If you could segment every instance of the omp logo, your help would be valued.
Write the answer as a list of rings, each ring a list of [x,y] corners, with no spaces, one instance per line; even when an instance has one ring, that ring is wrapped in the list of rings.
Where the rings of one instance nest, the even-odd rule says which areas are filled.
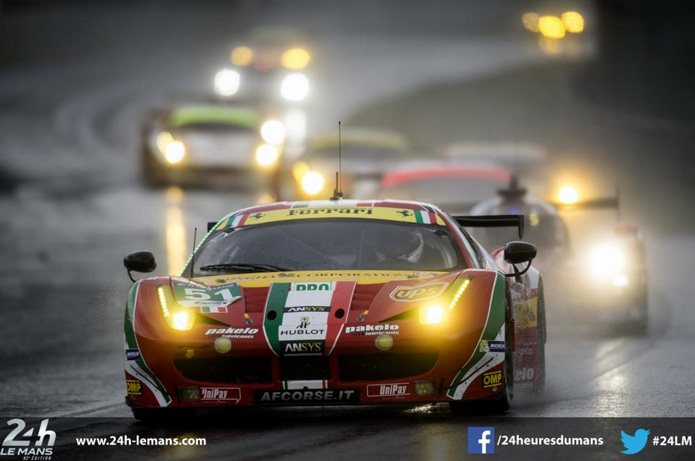
[[[405,302],[420,301],[434,298],[442,294],[448,283],[433,283],[419,286],[399,286],[389,295],[394,301]]]
[[[240,388],[221,388],[217,387],[209,388],[204,387],[200,389],[201,393],[201,400],[205,401],[207,400],[230,401],[239,402],[241,398],[241,392]]]
[[[31,460],[35,459],[50,460],[53,454],[53,448],[56,438],[56,433],[48,428],[49,419],[42,420],[35,436],[34,433],[35,428],[30,428],[25,431],[27,426],[23,419],[16,418],[7,421],[7,425],[11,427],[15,426],[4,439],[0,451],[0,455],[15,456],[20,456],[24,459]]]
[[[324,344],[322,341],[303,341],[301,342],[289,342],[285,344],[284,353],[319,353],[323,352]]]
[[[328,283],[295,283],[293,288],[297,291],[332,291],[332,286]]]
[[[483,385],[483,388],[489,388],[496,387],[501,384],[502,380],[502,371],[495,371],[493,372],[484,373],[482,381]]]
[[[140,381],[138,380],[126,380],[127,390],[127,394],[130,395],[141,395],[142,393],[142,385]]]

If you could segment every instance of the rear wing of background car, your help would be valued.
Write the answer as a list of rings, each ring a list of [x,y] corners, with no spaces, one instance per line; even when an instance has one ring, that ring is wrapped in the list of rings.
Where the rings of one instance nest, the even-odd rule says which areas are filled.
[[[484,216],[453,216],[453,219],[462,227],[492,228],[493,227],[515,227],[518,231],[519,238],[523,240],[525,219],[524,215],[488,215]]]

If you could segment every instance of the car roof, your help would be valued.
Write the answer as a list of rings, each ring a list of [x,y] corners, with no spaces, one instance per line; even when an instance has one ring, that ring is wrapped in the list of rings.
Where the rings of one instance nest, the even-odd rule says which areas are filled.
[[[381,185],[383,187],[393,186],[397,184],[412,182],[427,179],[453,178],[468,179],[487,179],[507,183],[511,180],[511,174],[507,169],[492,166],[478,165],[459,165],[446,163],[435,165],[395,170],[388,173],[382,178]]]
[[[168,123],[174,127],[180,127],[191,124],[202,123],[215,123],[235,125],[251,128],[256,128],[260,125],[261,117],[257,112],[250,109],[239,107],[233,107],[214,105],[188,105],[175,108],[168,117]]]
[[[232,227],[242,227],[265,223],[309,219],[352,218],[373,219],[416,224],[434,224],[442,226],[447,226],[441,211],[436,206],[426,203],[413,201],[380,199],[368,200],[322,200],[298,202],[280,202],[250,207],[230,213],[218,222],[213,230],[219,230]]]

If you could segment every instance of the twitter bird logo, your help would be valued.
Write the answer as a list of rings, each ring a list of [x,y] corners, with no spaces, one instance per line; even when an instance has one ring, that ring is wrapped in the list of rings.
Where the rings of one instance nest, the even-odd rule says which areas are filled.
[[[625,450],[621,453],[630,455],[635,454],[641,452],[646,445],[650,431],[643,429],[638,429],[634,435],[630,435],[621,430],[621,440],[625,448]]]

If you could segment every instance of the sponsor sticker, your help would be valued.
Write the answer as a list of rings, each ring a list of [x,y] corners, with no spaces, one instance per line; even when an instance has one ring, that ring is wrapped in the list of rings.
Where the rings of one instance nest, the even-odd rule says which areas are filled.
[[[345,333],[355,335],[375,335],[386,334],[395,335],[399,334],[399,330],[400,326],[397,324],[380,324],[376,325],[366,324],[368,325],[349,326],[345,328]]]
[[[410,302],[427,300],[440,296],[449,284],[440,281],[439,283],[435,283],[413,286],[397,286],[390,295],[390,298],[398,302]]]
[[[342,389],[338,390],[326,389],[305,389],[301,390],[265,391],[254,391],[254,400],[256,404],[294,404],[303,403],[307,404],[314,403],[357,403],[359,399],[358,391],[353,389]]]
[[[521,305],[517,314],[517,320],[520,328],[531,328],[537,326],[537,297],[524,302]]]
[[[138,380],[126,380],[127,390],[127,394],[130,395],[141,395],[142,393],[142,383]]]
[[[205,332],[205,336],[224,336],[233,339],[253,339],[260,329],[254,328],[236,328],[230,327],[228,328],[213,328],[209,329]]]
[[[325,347],[325,341],[287,341],[289,342],[282,342],[284,355],[300,354],[305,355],[318,355],[323,354]]]
[[[235,283],[231,284],[214,287],[196,286],[191,286],[188,284],[179,284],[174,286],[174,295],[177,303],[184,307],[195,307],[199,308],[201,313],[216,314],[228,312],[227,306],[242,298],[240,287]]]
[[[500,370],[491,372],[485,373],[484,372],[482,380],[483,388],[492,388],[501,385],[502,381],[502,372],[503,371]]]
[[[375,384],[367,386],[367,397],[389,397],[406,396],[411,394],[408,391],[408,383],[392,383],[388,384]]]
[[[200,390],[201,401],[231,401],[237,404],[241,399],[241,389],[233,387],[202,387]]]
[[[495,340],[481,340],[479,350],[480,352],[484,352],[505,353],[505,341]]]
[[[135,348],[130,348],[125,351],[126,360],[131,361],[135,361],[140,359],[141,357],[139,349]]]

